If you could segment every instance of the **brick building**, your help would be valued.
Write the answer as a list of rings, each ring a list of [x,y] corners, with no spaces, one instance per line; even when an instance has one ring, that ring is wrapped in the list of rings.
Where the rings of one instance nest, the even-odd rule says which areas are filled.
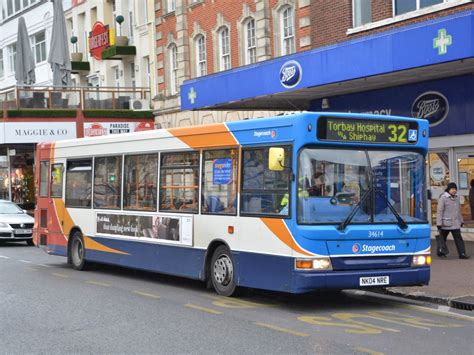
[[[450,180],[458,183],[464,217],[470,219],[468,196],[469,183],[474,177],[474,122],[469,114],[474,110],[474,1],[470,0],[383,0],[244,1],[240,2],[215,0],[198,2],[164,1],[156,3],[159,96],[155,100],[156,119],[167,127],[256,117],[289,110],[336,111],[364,112],[421,117],[430,120],[430,153],[427,157],[430,187],[433,192],[432,212],[435,212],[437,197]],[[248,29],[249,20],[255,23],[255,48],[250,48],[253,31]],[[167,11],[169,5],[175,6],[174,11]]]

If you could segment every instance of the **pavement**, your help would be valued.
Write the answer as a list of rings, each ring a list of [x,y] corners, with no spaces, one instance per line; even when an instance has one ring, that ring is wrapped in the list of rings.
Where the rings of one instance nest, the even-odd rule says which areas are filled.
[[[428,286],[405,287],[391,287],[384,289],[387,293],[408,298],[426,301],[461,309],[470,310],[474,310],[474,239],[470,232],[463,235],[467,253],[472,258],[465,260],[459,259],[455,245],[451,235],[448,236],[448,246],[450,253],[446,258],[439,258],[436,254],[436,241],[433,234],[431,241],[432,260],[431,269],[431,278]]]

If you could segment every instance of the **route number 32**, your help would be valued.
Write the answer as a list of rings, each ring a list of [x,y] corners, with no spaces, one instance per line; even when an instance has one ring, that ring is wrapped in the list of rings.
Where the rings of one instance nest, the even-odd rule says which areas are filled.
[[[388,140],[391,142],[401,142],[406,143],[407,141],[407,127],[404,125],[399,125],[391,124],[387,126],[390,133]]]

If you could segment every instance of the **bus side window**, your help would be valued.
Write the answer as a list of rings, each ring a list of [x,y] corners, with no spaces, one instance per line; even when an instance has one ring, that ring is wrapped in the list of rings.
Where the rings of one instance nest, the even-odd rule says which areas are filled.
[[[157,170],[158,158],[157,154],[145,154],[143,155],[135,155],[125,156],[124,161],[124,185],[123,208],[133,210],[139,210],[156,211],[157,191]]]
[[[243,150],[243,155],[241,200],[241,204],[240,208],[241,214],[254,215],[272,215],[285,217],[289,215],[290,195],[290,169],[285,169],[281,171],[273,171],[268,168],[268,164],[269,148],[251,148]],[[284,166],[290,166],[291,148],[287,146],[285,148],[285,159]]]
[[[40,164],[40,188],[39,193],[40,197],[48,197],[49,195],[49,165],[50,165],[49,161],[41,161]]]
[[[111,157],[97,157],[94,161],[94,198],[93,200],[94,208],[119,209],[121,206],[121,188],[122,156],[113,156]]]
[[[221,150],[204,151],[203,160],[202,197],[201,208],[203,213],[232,215],[236,215],[237,193],[238,152],[237,149],[225,149]]]
[[[181,153],[171,153],[161,154],[160,175],[160,203],[159,207],[160,211],[175,211],[191,213],[198,213],[199,170],[199,152],[183,152]]]
[[[65,203],[66,207],[77,207],[82,208],[86,207],[91,208],[92,176],[92,159],[80,159],[76,160],[67,160],[66,181],[66,194]]]
[[[51,197],[58,198],[62,198],[63,184],[63,177],[64,167],[63,163],[56,163],[51,165]]]

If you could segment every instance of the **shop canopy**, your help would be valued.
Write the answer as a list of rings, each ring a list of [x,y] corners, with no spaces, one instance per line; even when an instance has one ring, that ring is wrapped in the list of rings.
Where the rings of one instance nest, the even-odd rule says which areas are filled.
[[[309,110],[313,100],[339,95],[395,86],[434,79],[443,78],[474,72],[474,11],[471,10],[440,18],[399,28],[333,45],[294,54],[186,81],[181,85],[181,110],[202,110],[206,109],[239,110]]]

